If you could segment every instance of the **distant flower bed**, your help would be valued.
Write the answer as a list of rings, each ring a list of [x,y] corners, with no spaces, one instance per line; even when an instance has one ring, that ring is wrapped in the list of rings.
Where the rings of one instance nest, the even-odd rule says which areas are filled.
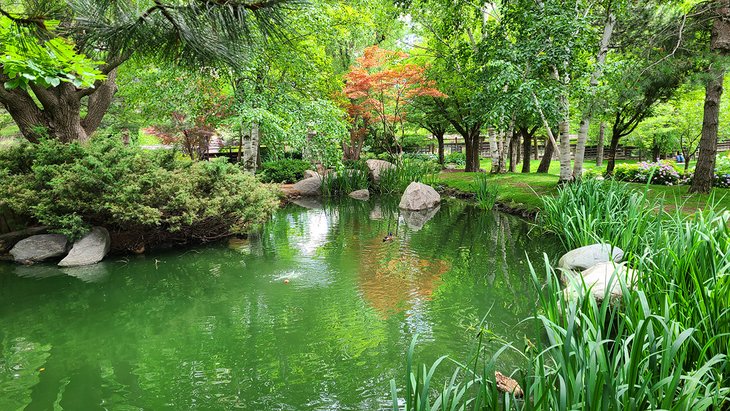
[[[691,184],[694,172],[694,168],[686,172],[676,169],[673,163],[665,160],[656,162],[643,162],[636,164],[620,164],[615,167],[613,175],[615,179],[628,182],[647,183],[670,186],[681,184]],[[717,159],[713,184],[715,187],[726,188],[730,188],[730,157],[722,156]]]
[[[618,180],[630,182],[658,184],[659,185],[678,185],[682,180],[682,176],[673,166],[669,161],[660,161],[658,162],[642,162],[638,164],[620,164],[615,167],[614,172],[614,178]]]

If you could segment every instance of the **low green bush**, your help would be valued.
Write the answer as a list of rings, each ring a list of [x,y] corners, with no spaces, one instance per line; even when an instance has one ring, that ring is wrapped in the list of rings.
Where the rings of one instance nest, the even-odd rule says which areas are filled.
[[[281,160],[263,162],[258,174],[260,181],[268,183],[294,183],[302,179],[305,171],[312,168],[311,164],[307,161],[296,159],[285,159]]]
[[[461,166],[465,165],[466,163],[466,157],[465,153],[461,152],[452,152],[454,153],[447,154],[445,155],[444,160],[446,164],[455,164]]]
[[[113,232],[129,233],[129,237],[148,244],[158,241],[208,240],[235,233],[245,233],[266,220],[279,203],[275,188],[262,184],[237,166],[220,160],[195,162],[178,160],[173,151],[160,150],[150,151],[123,145],[115,138],[95,138],[87,145],[60,143],[54,140],[45,140],[37,144],[23,144],[0,152],[0,208],[5,207],[28,219],[50,227],[52,231],[78,238],[94,225],[101,225]]]
[[[369,188],[369,171],[364,161],[350,162],[348,168],[340,168],[334,172],[327,173],[323,176],[322,185],[322,191],[323,195],[328,196],[346,195],[357,190]]]

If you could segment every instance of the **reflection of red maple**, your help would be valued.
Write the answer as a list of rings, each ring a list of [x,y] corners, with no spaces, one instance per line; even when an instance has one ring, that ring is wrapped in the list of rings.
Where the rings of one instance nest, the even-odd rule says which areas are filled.
[[[363,56],[357,59],[355,64],[345,76],[346,83],[343,93],[346,98],[345,107],[348,113],[350,122],[350,142],[344,148],[346,158],[355,159],[359,158],[364,139],[369,127],[377,124],[380,133],[385,142],[398,144],[396,137],[396,127],[400,126],[401,132],[407,115],[407,109],[414,97],[425,96],[443,98],[447,96],[437,90],[433,81],[426,79],[424,66],[405,62],[409,57],[406,53],[381,49],[376,45],[365,49]]]
[[[418,300],[429,300],[432,294],[440,283],[441,276],[450,269],[450,265],[445,261],[436,259],[426,260],[406,253],[400,255],[396,258],[383,260],[376,258],[364,258],[360,260],[359,287],[368,303],[384,318],[409,308]],[[376,238],[372,244],[373,249],[384,246],[381,238]]]

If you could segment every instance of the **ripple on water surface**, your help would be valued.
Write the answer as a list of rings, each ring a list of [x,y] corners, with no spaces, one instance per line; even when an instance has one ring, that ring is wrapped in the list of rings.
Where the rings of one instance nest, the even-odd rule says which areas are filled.
[[[99,265],[73,271],[61,270],[50,264],[28,267],[0,264],[0,410],[191,409],[371,410],[388,408],[391,377],[401,383],[405,353],[414,334],[418,333],[417,361],[429,363],[445,353],[460,361],[469,355],[482,318],[492,341],[487,348],[495,351],[503,341],[522,347],[530,329],[519,321],[531,314],[535,303],[524,254],[537,261],[543,252],[556,253],[546,241],[530,241],[525,222],[503,214],[482,211],[458,202],[449,202],[430,215],[403,215],[390,203],[347,201],[333,205],[309,202],[280,209],[258,235],[185,250],[170,250],[138,257],[111,258]],[[519,358],[506,352],[499,365],[509,372]],[[382,241],[392,231],[392,240]]]

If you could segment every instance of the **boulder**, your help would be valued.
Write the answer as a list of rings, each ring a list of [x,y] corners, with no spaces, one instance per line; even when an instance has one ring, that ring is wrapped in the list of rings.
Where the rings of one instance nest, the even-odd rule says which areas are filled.
[[[622,298],[622,281],[630,289],[635,288],[637,277],[637,272],[623,264],[611,262],[602,262],[581,272],[580,275],[576,275],[568,277],[568,284],[564,292],[566,299],[573,299],[589,290],[591,295],[598,302],[602,301],[607,294],[612,302]]]
[[[440,203],[440,195],[431,187],[425,184],[416,182],[412,182],[406,189],[399,203],[399,208],[407,210],[423,210],[435,207]]]
[[[619,247],[613,247],[609,244],[594,244],[575,249],[563,255],[558,262],[558,267],[564,270],[577,271],[585,270],[599,263],[612,262],[618,262],[622,261],[624,253]]]
[[[369,193],[368,189],[360,189],[362,190],[357,190],[350,193],[349,194],[350,197],[359,200],[365,201],[369,200],[370,193]]]
[[[321,179],[321,175],[317,172],[312,170],[305,170],[303,174],[303,179],[305,179],[315,177],[320,177]]]
[[[72,248],[66,257],[60,261],[58,265],[62,267],[72,267],[89,265],[98,263],[104,258],[109,251],[111,242],[109,233],[104,227],[94,227],[91,231],[79,240],[74,243]]]
[[[370,176],[372,180],[377,184],[380,180],[380,176],[383,170],[389,169],[395,167],[395,165],[385,160],[370,159],[366,161],[367,168],[368,166]]]
[[[434,217],[439,210],[441,206],[436,206],[436,207],[428,209],[416,211],[414,210],[402,210],[401,214],[409,229],[415,231],[419,231],[428,221]]]
[[[68,240],[65,235],[57,234],[42,234],[31,236],[20,241],[9,251],[16,262],[25,263],[31,263],[38,262],[65,255],[68,250]]]
[[[317,176],[314,177],[306,178],[294,184],[291,188],[293,191],[302,196],[317,196],[321,195],[321,190],[322,178]]]

